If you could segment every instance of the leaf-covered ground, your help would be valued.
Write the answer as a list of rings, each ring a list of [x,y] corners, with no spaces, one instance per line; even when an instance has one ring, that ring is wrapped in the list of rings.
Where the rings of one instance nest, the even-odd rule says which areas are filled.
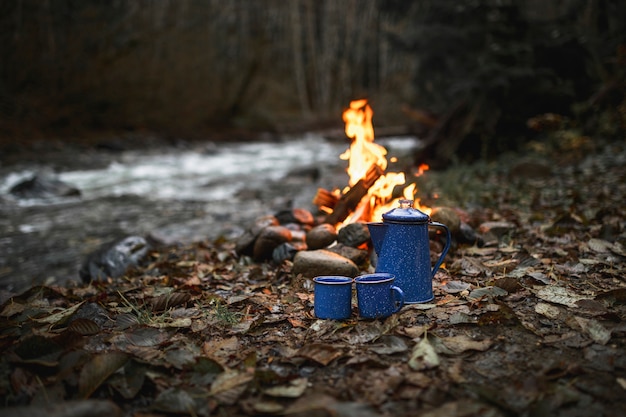
[[[552,141],[536,144],[523,155],[504,155],[497,161],[430,173],[420,179],[425,203],[454,207],[463,221],[480,234],[480,244],[455,244],[434,282],[435,298],[432,303],[405,306],[400,313],[383,320],[353,319],[341,322],[315,319],[311,281],[291,274],[291,264],[260,264],[235,254],[233,242],[223,241],[152,251],[149,263],[117,282],[63,288],[35,287],[6,301],[0,308],[1,381],[0,388],[4,416],[23,415],[80,416],[252,415],[377,416],[626,416],[626,206],[626,146],[622,143],[596,144],[589,138],[563,134]]]

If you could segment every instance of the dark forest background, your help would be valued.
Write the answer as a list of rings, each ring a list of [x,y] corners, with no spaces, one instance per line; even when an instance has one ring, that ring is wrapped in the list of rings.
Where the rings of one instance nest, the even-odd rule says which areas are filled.
[[[626,64],[626,2],[619,0],[418,0],[293,0],[1,0],[0,5],[0,135],[7,140],[52,136],[72,137],[123,131],[147,131],[186,137],[201,137],[219,132],[293,132],[342,125],[341,112],[352,99],[368,97],[375,112],[375,128],[402,126],[434,143],[432,153],[445,158],[455,153],[489,154],[515,146],[529,137],[528,119],[546,113],[554,113],[605,136],[623,138],[626,121],[625,82]]]

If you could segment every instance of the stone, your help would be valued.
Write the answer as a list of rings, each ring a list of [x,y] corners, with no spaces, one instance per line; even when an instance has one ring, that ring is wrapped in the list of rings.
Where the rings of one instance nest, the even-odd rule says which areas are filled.
[[[479,232],[484,235],[488,234],[493,235],[498,238],[502,236],[512,230],[516,227],[514,223],[503,221],[491,221],[480,224],[479,228]]]
[[[475,244],[480,247],[484,246],[484,242],[481,236],[468,224],[464,222],[461,222],[458,233],[456,237],[459,243],[464,243]]]
[[[291,231],[287,228],[283,226],[268,226],[262,230],[257,237],[254,243],[252,256],[255,261],[262,261],[271,259],[274,249],[281,244],[290,241],[292,237]]]
[[[137,236],[129,236],[105,245],[89,255],[79,270],[79,275],[84,282],[100,281],[104,281],[110,278],[114,279],[124,276],[131,267],[139,265],[145,258],[150,248],[149,244],[143,237]]]
[[[348,259],[349,259],[357,265],[363,265],[369,258],[369,253],[367,250],[361,249],[356,248],[342,244],[336,244],[326,249],[332,252],[336,253]]]
[[[361,245],[370,241],[370,235],[369,230],[366,224],[358,222],[348,224],[339,229],[337,239],[338,243],[355,248]]]
[[[283,225],[291,223],[296,223],[301,225],[310,226],[314,226],[315,220],[313,214],[309,211],[305,209],[299,208],[295,208],[290,210],[283,210],[275,214],[276,219],[278,220],[279,224]]]
[[[251,227],[242,234],[236,241],[235,250],[238,254],[243,255],[252,256],[255,242],[258,236],[263,229],[269,226],[278,226],[279,223],[275,216],[267,215],[269,216],[263,216],[256,219]]]
[[[325,249],[320,249],[311,251],[301,251],[296,254],[294,258],[292,270],[294,275],[301,275],[306,278],[313,278],[317,276],[328,275],[336,275],[354,277],[358,274],[359,270],[355,263],[348,259],[342,256]]]
[[[23,199],[48,199],[58,197],[80,196],[81,194],[79,189],[54,178],[50,178],[39,175],[34,175],[34,176],[15,185],[9,190],[9,193],[16,197]]]
[[[337,238],[337,233],[336,229],[331,224],[323,223],[311,229],[306,235],[306,240],[307,247],[311,250],[321,249],[327,247],[334,242]]]
[[[300,251],[307,249],[306,245],[302,242],[295,242],[285,242],[279,245],[273,250],[272,255],[272,259],[275,263],[279,264],[286,260],[293,260],[296,254]]]
[[[432,210],[432,212],[430,216],[432,221],[441,223],[447,226],[452,236],[456,236],[458,233],[460,228],[461,220],[457,212],[453,208],[447,207],[437,207]]]

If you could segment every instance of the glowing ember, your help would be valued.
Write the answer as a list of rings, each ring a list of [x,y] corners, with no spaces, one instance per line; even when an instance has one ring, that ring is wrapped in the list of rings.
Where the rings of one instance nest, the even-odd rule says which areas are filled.
[[[373,111],[365,99],[352,101],[348,109],[343,112],[343,119],[346,123],[345,130],[346,134],[352,141],[350,148],[339,157],[348,161],[347,173],[349,177],[349,186],[354,186],[374,164],[383,171],[387,168],[386,149],[381,145],[374,143],[374,132],[372,122]],[[415,199],[416,189],[414,182],[403,189],[402,196],[394,199],[393,194],[394,188],[406,183],[405,173],[386,172],[371,186],[353,213],[344,223],[359,221],[382,221],[382,214],[399,205],[396,200],[403,199],[415,200],[415,207],[430,215],[431,208],[419,206],[419,199]],[[415,175],[418,176],[428,169],[428,165],[422,164]],[[343,192],[348,192],[348,186]]]

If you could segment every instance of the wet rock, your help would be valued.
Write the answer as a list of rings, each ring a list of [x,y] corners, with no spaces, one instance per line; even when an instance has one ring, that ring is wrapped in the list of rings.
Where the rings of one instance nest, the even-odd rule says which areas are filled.
[[[283,226],[266,226],[259,234],[254,243],[252,256],[255,261],[262,261],[271,259],[274,250],[281,244],[290,241],[292,237],[291,231],[287,228]]]
[[[510,222],[500,221],[483,222],[479,227],[479,232],[484,235],[490,235],[494,236],[498,238],[502,236],[512,230],[516,228],[515,224]]]
[[[342,227],[338,233],[337,240],[338,242],[347,246],[355,247],[355,248],[369,241],[370,239],[370,235],[369,230],[366,223],[351,223]]]
[[[315,221],[313,214],[309,211],[305,209],[299,208],[293,208],[295,209],[281,211],[275,214],[275,218],[278,220],[279,224],[284,225],[291,223],[296,223],[302,225],[311,227],[314,225]]]
[[[143,237],[137,236],[129,236],[125,238],[103,246],[88,256],[79,271],[79,275],[84,282],[98,281],[102,281],[108,278],[118,278],[124,275],[130,267],[139,265],[146,256],[149,250],[149,244]]]
[[[300,251],[307,249],[306,245],[302,242],[286,242],[281,244],[275,248],[272,254],[272,259],[274,262],[279,264],[286,260],[293,260],[296,254]]]
[[[251,227],[247,230],[237,239],[235,249],[238,254],[252,256],[255,242],[260,232],[265,228],[269,226],[278,226],[279,223],[275,216],[263,216],[256,219]]]
[[[361,249],[356,248],[342,244],[338,244],[331,247],[327,248],[327,250],[340,255],[348,259],[349,259],[357,265],[363,265],[369,258],[369,254],[367,250]]]
[[[80,190],[64,182],[54,178],[50,178],[39,175],[35,175],[29,179],[21,182],[12,187],[9,192],[16,197],[23,199],[46,199],[58,197],[80,196]]]
[[[475,230],[475,229],[465,222],[461,222],[456,238],[459,243],[464,243],[475,244],[480,247],[484,245],[484,241],[482,237]]]
[[[337,233],[336,229],[332,225],[324,223],[317,226],[311,229],[306,235],[306,241],[307,247],[311,250],[321,249],[327,247],[334,242],[337,238]]]
[[[459,232],[461,221],[459,216],[456,211],[452,208],[448,207],[438,207],[434,208],[430,216],[433,221],[441,223],[447,226],[452,236],[456,236]]]
[[[69,319],[69,323],[78,319],[88,319],[92,321],[100,327],[103,327],[110,319],[108,312],[104,308],[98,304],[93,302],[84,305]]]
[[[359,270],[355,263],[348,259],[342,256],[325,249],[309,251],[300,251],[295,256],[292,271],[295,275],[301,274],[307,278],[312,278],[316,276],[327,275],[339,275],[353,277],[357,275]]]

